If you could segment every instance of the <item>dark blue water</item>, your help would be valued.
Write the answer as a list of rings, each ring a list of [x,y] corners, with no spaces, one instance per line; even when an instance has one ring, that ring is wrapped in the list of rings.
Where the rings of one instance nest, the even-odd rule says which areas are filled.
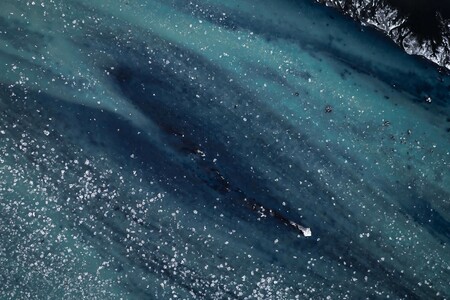
[[[226,1],[189,1],[104,1],[2,2],[0,18],[0,237],[0,299],[357,299],[444,299],[449,297],[449,187],[450,129],[449,98],[450,78],[425,61],[407,55],[377,32],[361,28],[329,9],[307,1]],[[306,238],[300,229],[311,228],[312,236]]]

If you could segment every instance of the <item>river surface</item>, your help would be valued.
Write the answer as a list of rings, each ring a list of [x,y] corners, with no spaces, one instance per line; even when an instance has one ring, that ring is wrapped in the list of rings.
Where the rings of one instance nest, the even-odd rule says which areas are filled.
[[[330,8],[308,1],[243,0],[143,1],[40,1],[2,0],[0,8],[0,299],[448,299],[450,295],[450,77],[423,59],[410,56],[378,32],[349,20]],[[299,228],[310,228],[312,235],[307,238]]]

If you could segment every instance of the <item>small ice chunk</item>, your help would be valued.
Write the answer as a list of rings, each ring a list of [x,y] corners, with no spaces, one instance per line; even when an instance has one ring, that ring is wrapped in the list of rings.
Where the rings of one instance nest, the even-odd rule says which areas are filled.
[[[309,228],[304,228],[302,231],[305,237],[310,237],[312,234],[311,229]]]

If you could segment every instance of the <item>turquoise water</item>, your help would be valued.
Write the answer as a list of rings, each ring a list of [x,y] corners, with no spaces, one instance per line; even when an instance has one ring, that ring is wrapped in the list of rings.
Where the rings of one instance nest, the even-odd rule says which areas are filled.
[[[450,125],[449,100],[450,78],[425,61],[407,55],[376,32],[361,27],[327,8],[305,1],[136,1],[79,1],[3,1],[0,5],[0,150],[0,294],[2,299],[350,299],[444,299],[450,297],[449,284]],[[305,237],[290,222],[312,229],[312,237]]]

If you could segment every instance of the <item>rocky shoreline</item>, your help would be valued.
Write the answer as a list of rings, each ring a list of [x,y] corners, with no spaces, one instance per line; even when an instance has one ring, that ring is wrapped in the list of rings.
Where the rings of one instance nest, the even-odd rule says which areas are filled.
[[[430,36],[422,36],[415,31],[408,23],[408,16],[398,10],[398,8],[384,0],[315,0],[318,2],[325,5],[336,8],[365,25],[374,27],[382,31],[409,54],[421,56],[450,71],[450,20],[445,18],[438,12],[435,13],[436,20],[433,20],[439,28],[439,37],[437,38]]]

